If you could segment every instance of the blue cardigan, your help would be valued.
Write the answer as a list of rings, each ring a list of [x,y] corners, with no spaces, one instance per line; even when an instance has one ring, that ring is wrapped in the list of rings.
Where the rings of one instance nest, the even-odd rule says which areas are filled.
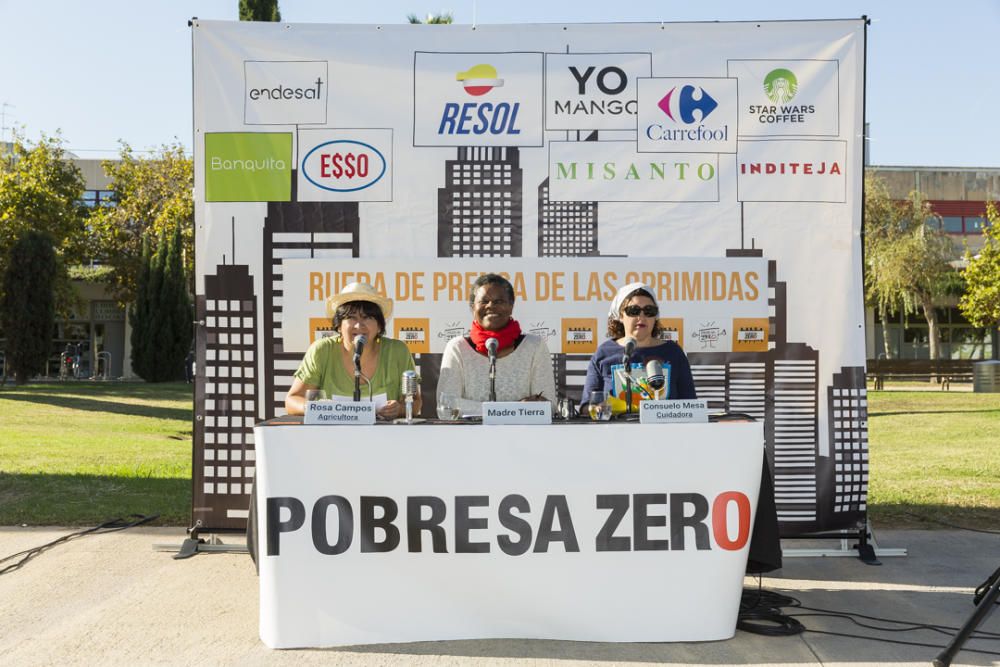
[[[636,349],[631,359],[633,363],[640,363],[644,365],[650,360],[655,359],[661,361],[665,369],[669,366],[669,391],[664,399],[692,399],[697,397],[693,379],[689,363],[682,349],[674,341],[664,341],[662,344]],[[610,393],[613,387],[611,367],[622,363],[623,347],[612,339],[608,339],[599,346],[589,361],[585,383],[580,403],[587,402],[592,391],[603,390]]]

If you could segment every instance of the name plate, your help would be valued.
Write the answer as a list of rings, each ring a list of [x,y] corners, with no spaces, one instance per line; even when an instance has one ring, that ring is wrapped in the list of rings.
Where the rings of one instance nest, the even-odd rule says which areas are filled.
[[[371,401],[363,401],[353,402],[330,400],[306,402],[303,423],[309,425],[373,425],[376,420],[375,403]]]
[[[708,423],[709,410],[706,399],[681,399],[679,400],[650,400],[640,401],[640,423],[647,424],[672,423]]]
[[[551,424],[552,419],[551,408],[551,403],[547,401],[537,402],[483,402],[483,423],[487,425],[509,424],[526,425]]]

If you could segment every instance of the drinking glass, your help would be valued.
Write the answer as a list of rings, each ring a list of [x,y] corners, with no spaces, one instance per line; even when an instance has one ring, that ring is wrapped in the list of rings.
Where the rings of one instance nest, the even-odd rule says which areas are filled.
[[[437,415],[440,420],[452,421],[460,419],[461,413],[457,399],[454,395],[446,393],[440,393],[437,398]]]
[[[603,391],[594,391],[590,393],[588,404],[588,408],[590,416],[593,421],[607,421],[611,419],[612,413],[612,407],[608,401],[607,393]]]
[[[325,400],[327,398],[324,390],[320,389],[307,389],[305,393],[305,402],[308,403],[321,400]]]

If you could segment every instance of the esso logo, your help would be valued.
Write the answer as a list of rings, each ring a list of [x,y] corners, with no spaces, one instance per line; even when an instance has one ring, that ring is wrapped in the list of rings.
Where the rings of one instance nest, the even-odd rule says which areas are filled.
[[[387,168],[387,161],[381,152],[373,146],[359,141],[349,140],[336,140],[321,144],[311,149],[302,162],[303,174],[308,181],[319,188],[334,192],[352,192],[367,188],[375,184],[385,175]]]

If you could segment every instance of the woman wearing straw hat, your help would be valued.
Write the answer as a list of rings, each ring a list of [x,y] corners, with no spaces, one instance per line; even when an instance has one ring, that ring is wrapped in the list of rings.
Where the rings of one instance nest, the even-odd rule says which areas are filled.
[[[371,285],[356,282],[347,285],[337,294],[327,300],[327,310],[336,333],[311,344],[294,376],[294,380],[285,400],[286,411],[290,414],[304,414],[306,390],[322,389],[328,397],[352,398],[354,391],[354,363],[355,339],[363,334],[369,342],[363,347],[360,360],[362,375],[371,381],[371,394],[379,404],[384,396],[385,403],[376,410],[379,417],[389,419],[404,416],[406,406],[401,399],[401,376],[404,371],[415,369],[414,361],[406,345],[400,341],[385,337],[386,320],[392,315],[393,301],[381,295]],[[419,392],[414,401],[414,413],[419,413],[421,406]],[[366,382],[362,387],[362,397],[367,398],[369,392]]]
[[[581,403],[589,402],[592,391],[603,391],[610,397],[615,389],[614,374],[617,369],[622,369],[624,347],[627,339],[632,338],[637,343],[631,359],[633,367],[637,365],[640,373],[645,376],[644,366],[651,360],[661,361],[664,370],[666,389],[663,399],[696,399],[696,391],[689,363],[681,347],[676,342],[660,339],[659,311],[653,290],[644,283],[629,283],[618,290],[610,306],[608,321],[608,339],[599,346],[589,361]],[[641,387],[637,387],[632,399],[637,400],[643,396]]]

